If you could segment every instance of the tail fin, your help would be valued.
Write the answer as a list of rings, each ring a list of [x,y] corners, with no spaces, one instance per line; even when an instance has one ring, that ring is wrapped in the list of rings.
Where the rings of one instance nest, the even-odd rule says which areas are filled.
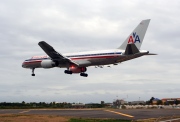
[[[135,45],[137,48],[139,50],[143,41],[146,31],[150,21],[150,19],[146,19],[148,20],[142,20],[140,23],[133,31],[127,38],[123,43],[118,49],[120,49],[125,50],[127,46],[127,44],[133,44],[131,43],[135,44]]]
[[[126,49],[124,54],[126,55],[130,55],[134,54],[139,53],[139,51],[135,45],[136,44],[127,44]]]

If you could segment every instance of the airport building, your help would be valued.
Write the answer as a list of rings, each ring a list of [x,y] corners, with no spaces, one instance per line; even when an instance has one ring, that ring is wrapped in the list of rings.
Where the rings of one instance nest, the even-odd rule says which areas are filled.
[[[113,106],[114,108],[118,108],[122,105],[126,104],[127,102],[122,99],[116,99],[118,100],[113,101]]]
[[[162,104],[166,105],[167,104],[180,104],[180,98],[163,98],[162,100],[161,98]]]
[[[158,105],[163,103],[162,102],[160,99],[156,98],[155,97],[152,101],[153,106],[154,105]]]

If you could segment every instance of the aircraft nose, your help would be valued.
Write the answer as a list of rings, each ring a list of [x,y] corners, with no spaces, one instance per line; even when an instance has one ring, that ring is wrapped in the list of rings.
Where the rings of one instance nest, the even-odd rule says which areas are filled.
[[[22,66],[24,69],[25,67],[25,65],[23,61]]]

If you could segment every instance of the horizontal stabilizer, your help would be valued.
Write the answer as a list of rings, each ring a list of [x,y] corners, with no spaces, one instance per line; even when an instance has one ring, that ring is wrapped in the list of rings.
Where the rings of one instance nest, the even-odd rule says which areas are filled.
[[[125,55],[132,55],[138,53],[139,53],[139,51],[136,46],[135,44],[127,44],[125,52]]]
[[[144,55],[157,55],[159,54],[149,53],[147,54]]]

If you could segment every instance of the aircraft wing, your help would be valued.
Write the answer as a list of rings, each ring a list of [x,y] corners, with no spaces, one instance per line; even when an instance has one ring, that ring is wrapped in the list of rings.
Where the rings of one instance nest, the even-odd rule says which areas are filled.
[[[62,64],[69,63],[71,64],[75,64],[77,66],[79,65],[75,62],[74,62],[70,59],[66,57],[54,50],[54,48],[50,45],[44,41],[40,41],[38,44],[44,51],[53,61],[57,61]]]

